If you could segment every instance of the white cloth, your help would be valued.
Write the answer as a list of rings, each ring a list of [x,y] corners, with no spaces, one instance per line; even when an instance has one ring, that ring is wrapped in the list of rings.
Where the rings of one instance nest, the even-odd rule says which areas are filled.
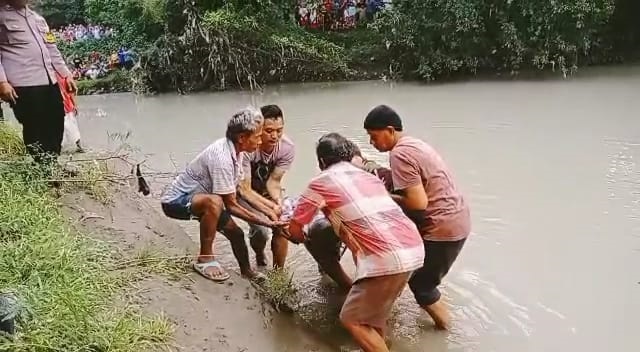
[[[69,146],[75,147],[77,142],[79,141],[81,137],[78,125],[76,114],[72,112],[65,114],[64,126],[64,130],[62,144],[62,148]]]

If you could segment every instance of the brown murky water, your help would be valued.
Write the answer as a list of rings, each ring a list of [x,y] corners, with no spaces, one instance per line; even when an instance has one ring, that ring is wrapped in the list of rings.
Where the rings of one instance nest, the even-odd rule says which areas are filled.
[[[443,286],[456,321],[450,333],[433,332],[429,319],[418,309],[407,290],[398,304],[393,321],[393,351],[640,351],[640,271],[640,112],[640,68],[600,69],[566,81],[480,82],[429,86],[375,82],[291,85],[271,88],[262,94],[234,92],[180,96],[136,97],[128,94],[80,98],[82,132],[86,143],[96,148],[120,144],[107,134],[131,132],[127,142],[145,152],[150,167],[169,172],[181,167],[207,144],[223,135],[225,122],[233,111],[248,104],[278,103],[285,111],[287,133],[297,144],[297,159],[285,182],[288,192],[295,195],[317,171],[313,150],[315,141],[324,132],[338,131],[356,140],[367,154],[383,162],[387,159],[370,148],[361,122],[370,108],[380,103],[390,104],[402,114],[409,133],[428,141],[441,151],[453,170],[473,209],[473,235]],[[291,247],[290,260],[305,300],[300,315],[338,348],[353,349],[349,339],[335,321],[340,303],[321,280],[311,258],[302,247]],[[224,240],[216,243],[228,267],[236,266]]]

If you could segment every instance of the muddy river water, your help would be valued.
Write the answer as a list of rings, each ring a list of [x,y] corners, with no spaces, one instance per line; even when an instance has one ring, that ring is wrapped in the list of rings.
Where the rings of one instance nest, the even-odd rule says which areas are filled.
[[[407,288],[395,309],[393,321],[393,351],[640,351],[640,136],[640,68],[628,67],[593,71],[568,80],[460,83],[428,86],[406,83],[396,84],[375,82],[290,85],[269,88],[263,93],[236,92],[138,97],[128,94],[85,97],[80,99],[82,137],[90,147],[112,147],[122,143],[122,135],[129,134],[126,142],[144,152],[149,166],[164,173],[179,169],[209,143],[223,135],[225,122],[233,111],[248,104],[278,103],[285,112],[286,132],[297,145],[297,158],[284,183],[289,194],[296,194],[317,171],[313,150],[316,139],[325,132],[336,131],[355,139],[369,156],[384,163],[387,158],[370,147],[361,122],[370,108],[383,102],[396,108],[403,117],[407,132],[434,145],[447,160],[472,207],[473,235],[444,283],[444,291],[455,320],[451,333],[435,332],[425,314],[417,308]],[[317,273],[316,265],[302,247],[291,246],[289,261],[304,300],[299,314],[339,350],[354,349],[335,319],[340,305]],[[222,236],[216,245],[227,267],[238,269]],[[188,229],[197,241],[196,226]]]

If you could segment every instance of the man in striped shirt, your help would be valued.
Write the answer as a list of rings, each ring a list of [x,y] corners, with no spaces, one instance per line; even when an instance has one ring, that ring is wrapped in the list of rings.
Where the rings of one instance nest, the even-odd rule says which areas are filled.
[[[341,289],[348,291],[351,287],[353,283],[352,279],[344,270],[340,262],[342,255],[342,242],[335,232],[330,222],[320,212],[319,216],[312,221],[305,230],[307,237],[304,244],[307,250],[317,262],[320,273],[328,275]],[[393,193],[393,186],[391,178],[391,170],[363,156],[361,151],[357,145],[348,140],[347,142],[350,148],[354,149],[354,156],[351,163],[361,169],[379,178],[383,183],[388,192]]]
[[[421,267],[424,259],[424,250],[421,239],[416,227],[403,213],[401,209],[390,197],[382,182],[375,176],[353,165],[354,150],[345,138],[335,133],[330,133],[319,140],[316,151],[321,173],[312,180],[300,198],[289,225],[290,240],[295,243],[305,242],[303,227],[312,221],[319,209],[323,212],[341,239],[352,252],[356,266],[355,279],[340,313],[341,321],[364,351],[388,351],[384,338],[384,332],[393,304],[404,288],[412,272]]]

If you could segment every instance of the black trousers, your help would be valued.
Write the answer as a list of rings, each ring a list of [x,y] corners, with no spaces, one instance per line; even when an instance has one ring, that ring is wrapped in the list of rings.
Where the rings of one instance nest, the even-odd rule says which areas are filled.
[[[409,286],[418,304],[423,307],[431,305],[437,302],[441,298],[441,293],[438,288],[442,280],[449,271],[462,249],[466,241],[466,238],[461,240],[444,242],[434,241],[424,241],[425,253],[424,266],[413,273],[409,281]]]
[[[61,93],[57,84],[50,85],[26,87],[14,87],[18,97],[12,107],[17,120],[22,124],[23,130],[23,140],[29,154],[32,155],[36,162],[43,162],[45,159],[50,160],[60,155],[62,141],[64,130],[64,121],[65,115],[63,102]]]

